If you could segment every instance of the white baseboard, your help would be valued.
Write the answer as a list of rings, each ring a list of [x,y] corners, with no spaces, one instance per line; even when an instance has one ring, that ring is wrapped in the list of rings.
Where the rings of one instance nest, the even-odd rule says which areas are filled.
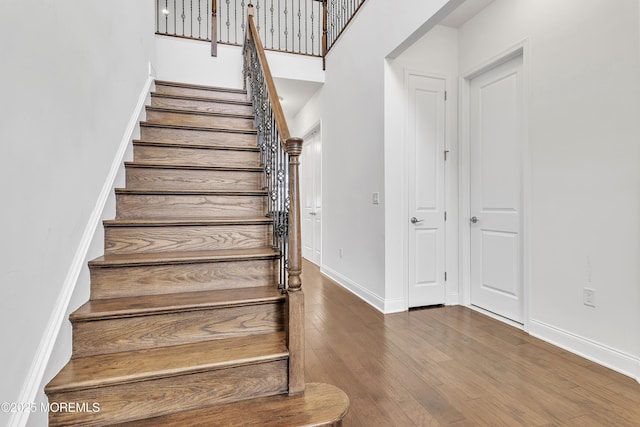
[[[407,301],[403,298],[396,298],[394,299],[384,299],[384,308],[383,313],[388,314],[402,312],[407,311]]]
[[[580,356],[611,369],[625,375],[635,379],[640,383],[640,358],[634,356],[591,340],[563,330],[536,320],[531,320],[528,325],[530,335],[534,336]]]
[[[333,270],[325,265],[321,265],[321,273],[325,275],[341,286],[357,296],[379,311],[384,314],[399,311],[405,311],[403,300],[385,300],[354,281]],[[402,308],[398,308],[401,304]]]
[[[86,225],[79,244],[63,284],[62,289],[55,304],[45,332],[44,332],[17,402],[24,403],[35,401],[47,366],[62,325],[83,266],[96,229],[99,225],[105,205],[113,189],[115,180],[122,163],[127,148],[133,138],[133,134],[143,110],[154,79],[150,73],[141,92],[136,106],[130,119],[98,198],[90,217]],[[23,412],[14,412],[10,418],[8,426],[13,427],[25,427],[31,412],[25,411]]]
[[[321,273],[326,275],[339,285],[348,290],[360,298],[379,311],[384,313],[384,300],[364,287],[339,273],[324,265],[321,265]]]

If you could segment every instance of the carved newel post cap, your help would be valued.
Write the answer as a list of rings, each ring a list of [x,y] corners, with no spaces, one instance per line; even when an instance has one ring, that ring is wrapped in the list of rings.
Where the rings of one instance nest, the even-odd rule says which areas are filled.
[[[292,156],[297,156],[301,155],[302,152],[303,140],[302,138],[295,137],[291,137],[286,140],[285,144],[287,153]]]

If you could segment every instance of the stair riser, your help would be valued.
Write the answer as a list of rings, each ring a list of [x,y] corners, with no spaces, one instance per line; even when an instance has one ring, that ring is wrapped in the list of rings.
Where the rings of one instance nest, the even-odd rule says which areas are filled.
[[[268,224],[260,225],[251,225],[173,226],[141,227],[130,226],[124,227],[109,226],[105,227],[105,254],[149,253],[228,249],[245,249],[269,247],[271,238],[271,228]]]
[[[254,120],[251,118],[245,118],[229,117],[210,115],[196,114],[177,112],[163,112],[148,109],[146,115],[147,121],[151,123],[159,123],[172,125],[189,126],[197,126],[217,128],[250,130],[254,129]]]
[[[184,109],[206,112],[210,112],[230,114],[253,115],[253,110],[252,106],[229,103],[207,101],[179,98],[168,98],[151,95],[151,105],[157,107]]]
[[[182,344],[266,333],[284,331],[284,311],[281,303],[269,303],[265,304],[181,312],[124,318],[77,322],[73,323],[73,357],[80,357]]]
[[[100,388],[62,393],[52,393],[49,397],[49,402],[87,402],[90,408],[94,401],[100,405],[100,412],[49,412],[49,426],[80,425],[86,427],[107,425],[224,403],[285,393],[287,389],[287,360],[278,360],[258,364],[198,373]]]
[[[184,292],[266,286],[273,286],[277,281],[277,260],[250,260],[246,261],[213,262],[188,264],[112,267],[90,267],[91,283],[91,299],[97,299],[166,294]]]
[[[244,102],[248,101],[248,96],[244,93],[240,93],[220,91],[196,88],[192,88],[168,86],[160,84],[156,84],[156,92],[165,94],[185,96],[199,97],[217,100],[227,100]]]
[[[257,190],[262,188],[262,172],[236,171],[200,170],[158,168],[126,167],[126,187],[132,189],[175,190],[210,190],[215,189],[238,190]]]
[[[141,140],[157,142],[192,143],[196,142],[211,146],[223,146],[246,147],[253,148],[257,146],[257,138],[255,133],[237,133],[187,129],[176,129],[165,127],[155,127],[142,124],[141,127]]]
[[[116,218],[121,219],[176,219],[185,218],[256,217],[262,216],[266,210],[266,197],[260,196],[206,195],[153,195],[120,194],[116,195]]]
[[[165,146],[154,146],[138,144],[134,144],[134,161],[139,162],[150,162],[165,165],[170,165],[179,164],[197,166],[226,167],[239,167],[243,166],[252,167],[257,167],[259,164],[259,153],[255,151],[229,150],[224,150],[201,148],[189,148]]]

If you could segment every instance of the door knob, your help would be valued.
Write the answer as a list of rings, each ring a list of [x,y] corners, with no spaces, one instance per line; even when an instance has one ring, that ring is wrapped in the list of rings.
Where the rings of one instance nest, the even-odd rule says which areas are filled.
[[[411,223],[413,224],[417,224],[424,221],[425,220],[419,220],[415,217],[412,217],[410,220]]]
[[[316,216],[316,212],[310,212],[311,217],[312,216]]]
[[[470,218],[470,222],[475,224],[476,223],[478,222],[478,218],[475,216],[474,216]]]

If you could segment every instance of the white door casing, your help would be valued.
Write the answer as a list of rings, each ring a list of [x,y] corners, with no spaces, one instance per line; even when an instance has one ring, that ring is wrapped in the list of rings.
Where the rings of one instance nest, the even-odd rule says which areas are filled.
[[[408,307],[414,307],[443,304],[446,298],[445,285],[445,139],[445,80],[426,76],[416,73],[406,72],[407,89],[408,193],[408,271]]]
[[[321,258],[321,228],[322,220],[321,165],[322,160],[320,131],[319,126],[305,137],[300,161],[301,167],[302,243],[302,256],[315,264],[320,266]]]
[[[468,224],[470,232],[470,304],[519,323],[524,323],[523,260],[523,178],[522,174],[523,124],[523,55],[518,55],[474,77],[469,83],[469,116],[470,216]]]

